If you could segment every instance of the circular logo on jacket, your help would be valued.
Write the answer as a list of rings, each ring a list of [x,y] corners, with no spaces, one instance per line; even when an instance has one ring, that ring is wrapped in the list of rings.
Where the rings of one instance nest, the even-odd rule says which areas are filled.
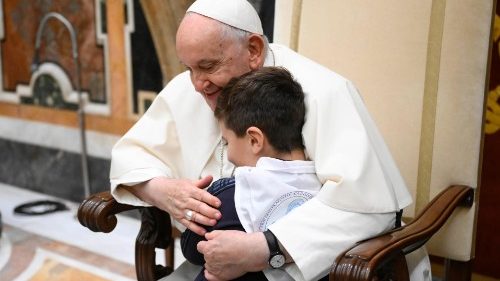
[[[259,230],[263,231],[267,230],[268,226],[272,224],[280,218],[284,216],[295,208],[301,205],[306,201],[312,198],[313,196],[311,193],[303,191],[295,191],[284,194],[277,199],[269,209],[259,224]]]

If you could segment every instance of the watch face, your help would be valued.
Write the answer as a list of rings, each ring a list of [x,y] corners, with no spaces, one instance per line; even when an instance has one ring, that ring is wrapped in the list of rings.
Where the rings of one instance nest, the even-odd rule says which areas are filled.
[[[273,256],[272,256],[269,262],[270,266],[274,268],[278,268],[282,267],[285,263],[285,259],[284,255],[280,254],[278,254]]]

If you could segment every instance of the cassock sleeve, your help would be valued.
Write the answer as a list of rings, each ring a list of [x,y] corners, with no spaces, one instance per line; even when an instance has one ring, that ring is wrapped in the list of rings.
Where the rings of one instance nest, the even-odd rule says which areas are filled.
[[[337,255],[357,242],[391,229],[394,225],[395,213],[377,214],[364,214],[339,210],[324,204],[316,197],[304,203],[300,208],[295,209],[269,227],[283,246],[293,259],[294,263],[288,265],[285,269],[295,280],[316,280],[327,275]]]
[[[307,95],[306,103],[307,107],[306,120],[303,129],[303,137],[307,153],[311,159],[315,161],[315,166],[318,177],[324,185],[321,199],[323,203],[338,209],[363,213],[384,213],[398,211],[411,203],[411,199],[403,179],[391,155],[375,125],[359,96],[358,92],[349,81],[336,83],[331,90]]]
[[[148,206],[146,204],[122,188],[116,188],[120,185],[134,185],[161,176],[172,178],[198,179],[201,173],[214,151],[220,138],[220,133],[217,122],[212,112],[200,94],[195,91],[190,80],[189,72],[186,71],[173,78],[159,94],[146,112],[139,120],[117,143],[113,148],[110,173],[111,191],[113,196],[120,202],[128,204]],[[212,169],[208,173],[215,174]]]
[[[158,96],[144,115],[117,143],[113,148],[110,174],[111,192],[118,202],[135,205],[144,206],[148,206],[148,204],[142,201],[129,192],[122,188],[117,188],[119,184],[128,185],[132,185],[146,181],[158,176],[178,177],[178,170],[182,162],[181,148],[178,139],[176,125],[174,121],[169,107],[164,97],[168,94],[169,87],[166,87]]]

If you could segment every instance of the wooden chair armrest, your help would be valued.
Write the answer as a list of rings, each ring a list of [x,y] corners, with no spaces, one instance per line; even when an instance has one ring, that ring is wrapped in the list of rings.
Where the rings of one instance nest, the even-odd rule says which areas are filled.
[[[135,209],[139,209],[141,216],[141,227],[137,236],[135,246],[135,261],[137,280],[144,281],[150,281],[157,280],[169,274],[173,271],[173,263],[166,266],[156,264],[156,259],[155,248],[166,249],[173,246],[172,229],[169,215],[165,212],[153,207],[146,208],[118,203],[108,191],[91,195],[80,204],[78,211],[78,217],[80,224],[95,232],[102,232],[106,233],[110,232],[116,227],[117,221],[116,214],[126,211]]]
[[[471,187],[457,185],[449,187],[436,196],[420,213],[420,214],[407,225],[370,239],[358,242],[354,246],[338,256],[334,262],[330,275],[330,280],[391,280],[389,279],[384,279],[392,276],[393,280],[408,280],[408,274],[404,256],[425,244],[444,224],[457,206],[464,206],[468,207],[472,206],[474,193]],[[407,278],[399,277],[405,275]],[[402,272],[397,270],[407,270]],[[404,262],[404,266],[400,263]]]
[[[90,196],[81,203],[78,210],[78,217],[80,224],[95,232],[100,232],[109,233],[116,227],[117,221],[116,214],[126,211],[139,208],[140,207],[118,203],[108,191],[104,191]]]

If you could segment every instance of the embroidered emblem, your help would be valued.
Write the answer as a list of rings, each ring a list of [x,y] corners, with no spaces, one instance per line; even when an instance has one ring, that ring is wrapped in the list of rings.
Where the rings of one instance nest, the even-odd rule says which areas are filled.
[[[259,231],[263,231],[267,230],[268,226],[274,223],[275,221],[284,216],[295,208],[301,205],[306,201],[312,198],[313,196],[311,193],[303,191],[292,191],[294,192],[289,192],[279,197],[273,204],[269,209],[261,220],[259,224]]]

